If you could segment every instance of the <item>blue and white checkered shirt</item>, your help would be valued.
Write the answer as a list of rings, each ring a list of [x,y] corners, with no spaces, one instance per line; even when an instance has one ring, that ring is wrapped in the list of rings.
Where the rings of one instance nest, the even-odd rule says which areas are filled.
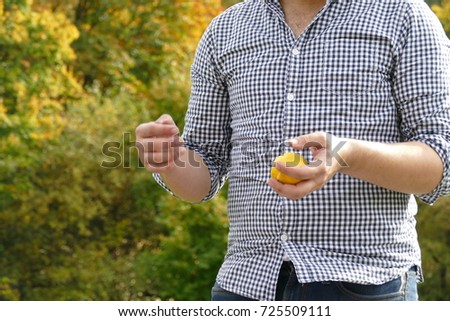
[[[449,42],[439,22],[422,0],[330,0],[299,38],[295,37],[285,22],[281,6],[276,0],[249,0],[232,7],[213,20],[200,42],[192,68],[192,92],[183,136],[187,146],[201,154],[211,173],[212,189],[205,200],[214,196],[228,177],[229,182],[228,207],[230,226],[228,251],[217,279],[220,287],[237,294],[261,300],[274,300],[279,268],[287,255],[293,263],[300,283],[320,281],[340,281],[364,284],[381,284],[399,276],[413,266],[422,264],[415,226],[416,203],[413,196],[391,191],[339,173],[321,189],[300,200],[289,200],[276,194],[267,184],[273,158],[290,149],[282,143],[288,139],[317,131],[324,131],[340,137],[388,143],[418,141],[428,144],[440,155],[444,163],[444,177],[439,185],[431,194],[418,196],[429,203],[450,192],[450,53]],[[311,160],[309,152],[304,150],[303,155]]]

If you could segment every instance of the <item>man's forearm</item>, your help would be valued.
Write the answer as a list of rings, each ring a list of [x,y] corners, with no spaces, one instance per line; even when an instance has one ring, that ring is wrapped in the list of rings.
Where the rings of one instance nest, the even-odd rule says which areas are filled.
[[[187,152],[180,156],[176,163],[172,165],[169,169],[160,174],[164,182],[175,195],[180,198],[193,203],[199,202],[206,197],[210,190],[211,184],[210,174],[208,169],[201,157],[195,152],[187,149]]]
[[[351,176],[391,190],[405,193],[418,194],[426,194],[434,190],[442,178],[443,172],[443,164],[439,156],[432,148],[425,144],[420,142],[410,142],[391,144],[380,143],[352,140],[348,140],[343,151],[343,157],[347,165],[343,167],[340,171]]]

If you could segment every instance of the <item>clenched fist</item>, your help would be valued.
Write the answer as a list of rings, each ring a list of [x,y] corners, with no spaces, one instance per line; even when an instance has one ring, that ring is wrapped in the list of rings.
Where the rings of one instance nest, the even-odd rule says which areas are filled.
[[[136,145],[138,149],[140,159],[145,168],[154,173],[162,173],[173,167],[178,161],[180,156],[186,152],[186,148],[182,147],[183,143],[182,139],[179,136],[180,131],[170,115],[163,115],[155,121],[141,124],[136,128]]]

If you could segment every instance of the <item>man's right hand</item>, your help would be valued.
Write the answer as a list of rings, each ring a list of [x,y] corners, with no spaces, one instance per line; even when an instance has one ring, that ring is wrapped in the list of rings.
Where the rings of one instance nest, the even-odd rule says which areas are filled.
[[[164,114],[155,121],[141,124],[136,129],[136,146],[138,149],[140,159],[145,168],[154,173],[162,173],[174,166],[179,159],[180,155],[186,152],[186,148],[182,147],[183,143],[182,139],[179,136],[180,131],[170,115]]]

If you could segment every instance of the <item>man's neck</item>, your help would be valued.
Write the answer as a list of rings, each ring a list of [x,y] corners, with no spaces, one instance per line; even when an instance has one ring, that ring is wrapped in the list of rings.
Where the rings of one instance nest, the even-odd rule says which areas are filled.
[[[306,28],[311,22],[320,10],[326,4],[326,0],[279,0],[284,12],[286,22],[290,27],[296,37],[300,36],[300,35]]]

